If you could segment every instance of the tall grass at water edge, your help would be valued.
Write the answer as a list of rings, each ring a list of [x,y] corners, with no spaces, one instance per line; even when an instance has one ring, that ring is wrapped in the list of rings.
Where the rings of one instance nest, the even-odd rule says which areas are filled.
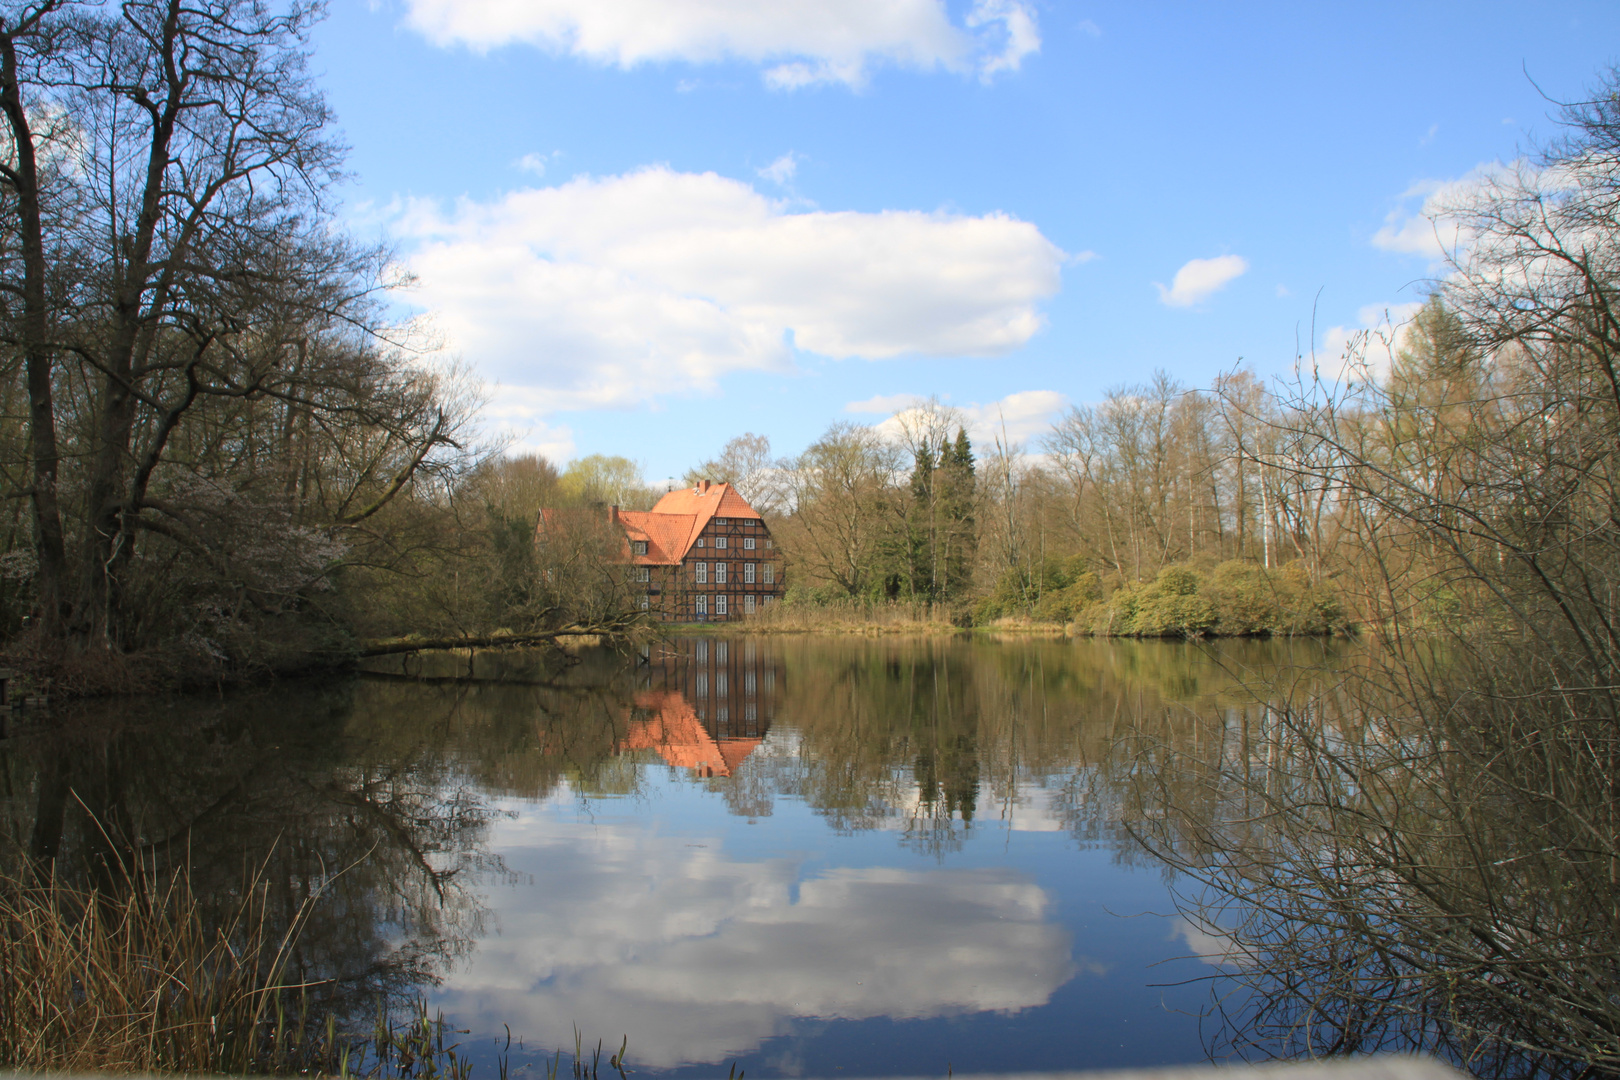
[[[320,985],[287,981],[288,962],[319,891],[299,909],[290,926],[277,936],[270,928],[267,884],[256,877],[223,922],[211,926],[183,873],[162,884],[154,871],[132,873],[116,893],[70,886],[55,879],[0,871],[0,1069],[34,1072],[190,1073],[470,1080],[472,1065],[455,1036],[466,1035],[417,998],[399,1023],[386,1000],[379,1000],[368,1030],[357,1030],[315,1007],[308,992]],[[600,1080],[603,1044],[591,1051],[577,1028],[571,1066],[560,1048],[544,1068],[546,1080]],[[627,1038],[605,1063],[624,1080]],[[498,1080],[508,1078],[508,1052],[497,1053]],[[743,1080],[734,1064],[730,1080]]]
[[[310,986],[285,980],[292,948],[314,901],[306,902],[283,933],[272,932],[266,882],[254,879],[225,919],[211,926],[183,874],[161,883],[155,871],[136,871],[113,892],[70,886],[52,877],[0,872],[0,1068],[30,1071],[354,1075],[410,1075],[465,1080],[470,1069],[454,1043],[446,1047],[444,1018],[429,1019],[423,1002],[409,1021],[396,1026],[380,1005],[375,1030],[362,1037],[342,1029],[332,1012],[319,1019],[311,1012]]]
[[[855,599],[834,599],[829,601],[778,603],[757,611],[734,623],[720,624],[727,628],[756,633],[841,633],[874,635],[894,633],[953,633],[959,628],[953,623],[952,610],[948,605],[906,601],[870,601]]]

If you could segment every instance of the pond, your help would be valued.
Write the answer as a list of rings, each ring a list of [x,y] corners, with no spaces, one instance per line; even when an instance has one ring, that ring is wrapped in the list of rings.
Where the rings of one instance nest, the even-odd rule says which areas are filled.
[[[1210,737],[1194,717],[1226,717],[1238,732],[1264,709],[1247,687],[1269,672],[1333,674],[1346,647],[1322,642],[1155,643],[973,638],[729,637],[683,637],[636,652],[584,649],[566,660],[488,656],[474,661],[475,682],[370,675],[207,697],[95,706],[60,715],[59,731],[24,731],[0,743],[5,844],[93,875],[130,856],[188,864],[206,896],[229,897],[255,872],[271,884],[287,917],[321,888],[295,962],[302,978],[339,980],[333,1001],[360,1013],[379,995],[421,993],[460,1030],[480,1073],[489,1076],[510,1029],[512,1074],[543,1075],[552,1051],[604,1042],[603,1061],[627,1036],[631,1071],[672,1075],[856,1075],[1117,1068],[1204,1062],[1211,1052],[1209,977],[1226,955],[1225,940],[1178,912],[1176,877],[1134,839],[1155,809],[1133,789],[1144,723],[1170,744]],[[461,673],[461,659],[414,666],[416,676]]]

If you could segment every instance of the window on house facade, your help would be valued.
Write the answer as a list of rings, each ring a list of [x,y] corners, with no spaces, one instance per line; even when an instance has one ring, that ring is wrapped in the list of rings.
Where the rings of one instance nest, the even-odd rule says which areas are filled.
[[[752,563],[745,563],[743,569],[743,580],[745,584],[754,584],[756,575],[756,564]]]
[[[728,598],[726,594],[717,594],[715,598],[715,614],[718,616],[726,616],[728,613]]]
[[[706,617],[708,613],[708,597],[705,595],[699,595],[695,597],[695,614],[699,617]]]
[[[648,541],[631,541],[632,553],[636,555],[646,555],[648,552]]]
[[[773,540],[770,538],[766,538],[765,543],[766,549],[772,549],[774,545],[773,544]]]
[[[727,549],[727,537],[716,537],[714,545],[717,549]]]
[[[756,547],[756,539],[751,536],[744,538],[743,545],[745,550],[754,550]]]
[[[694,564],[695,582],[699,584],[706,584],[708,579],[708,564],[705,562],[698,562]]]
[[[650,567],[646,566],[638,566],[636,569],[636,580],[639,582],[650,582]]]
[[[774,564],[766,562],[763,566],[763,583],[769,585],[774,584]]]
[[[714,520],[716,525],[724,525],[728,524],[728,518],[715,518]]]
[[[705,539],[701,537],[698,537],[695,543],[695,547],[699,548],[703,548],[705,545]]]
[[[746,594],[744,597],[744,614],[753,614],[755,610],[755,596],[752,594]]]
[[[640,597],[640,609],[646,611],[650,609],[650,599],[646,594]]]
[[[714,580],[716,584],[725,584],[727,581],[727,564],[723,562],[716,562],[714,565]]]

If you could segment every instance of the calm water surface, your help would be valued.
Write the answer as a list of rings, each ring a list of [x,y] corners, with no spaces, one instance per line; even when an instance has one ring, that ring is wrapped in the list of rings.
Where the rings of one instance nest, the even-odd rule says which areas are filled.
[[[465,1035],[486,1076],[509,1026],[514,1071],[540,1075],[550,1050],[628,1037],[633,1071],[711,1076],[735,1062],[752,1076],[904,1074],[1141,1066],[1205,1061],[1212,974],[1221,942],[1175,913],[1175,879],[1136,845],[1133,734],[1144,723],[1174,744],[1180,717],[1225,714],[1237,730],[1258,707],[1243,683],[1269,671],[1330,672],[1340,658],[1322,643],[1161,643],[731,637],[680,639],[640,655],[591,650],[568,665],[484,658],[476,673],[505,681],[450,682],[368,676],[211,699],[106,707],[69,718],[67,734],[24,733],[0,743],[7,843],[96,875],[133,849],[152,859],[187,859],[222,903],[239,887],[245,864],[262,865],[286,912],[325,885],[296,962],[306,977],[335,977],[349,1005],[418,987]]]

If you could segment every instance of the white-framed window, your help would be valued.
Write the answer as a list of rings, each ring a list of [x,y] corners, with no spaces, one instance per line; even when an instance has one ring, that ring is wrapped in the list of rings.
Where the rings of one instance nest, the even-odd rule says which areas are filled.
[[[721,517],[719,518],[714,519],[716,525],[724,525],[728,524],[728,519]]]
[[[700,561],[694,564],[694,579],[697,584],[706,584],[708,580],[708,563]]]
[[[728,598],[726,594],[717,594],[715,598],[715,614],[718,616],[726,616],[728,613]]]
[[[695,597],[695,614],[700,617],[706,617],[708,613],[708,596],[700,594]]]
[[[646,555],[648,552],[648,541],[631,541],[632,554],[637,555]]]
[[[755,610],[755,598],[754,594],[746,594],[744,597],[744,614],[753,614]]]
[[[699,548],[703,548],[705,545],[705,538],[699,536],[695,543],[695,547]]]
[[[754,550],[756,547],[756,538],[751,536],[743,538],[743,546],[745,550]]]
[[[715,537],[714,547],[718,549],[726,549],[728,545],[726,537]]]
[[[728,564],[721,562],[714,563],[714,582],[717,584],[726,584],[727,580],[727,570]]]
[[[772,538],[765,538],[765,549],[772,549],[774,545]]]
[[[745,584],[754,584],[756,576],[756,563],[744,563],[743,570],[743,580]]]
[[[641,595],[639,605],[641,610],[646,611],[650,609],[650,598],[646,595]]]
[[[765,563],[762,568],[763,572],[763,583],[767,585],[774,585],[775,572],[773,563]]]
[[[768,608],[772,605],[774,597],[768,595],[763,598],[763,606]]]
[[[650,567],[643,565],[636,567],[636,580],[639,582],[650,582]]]

